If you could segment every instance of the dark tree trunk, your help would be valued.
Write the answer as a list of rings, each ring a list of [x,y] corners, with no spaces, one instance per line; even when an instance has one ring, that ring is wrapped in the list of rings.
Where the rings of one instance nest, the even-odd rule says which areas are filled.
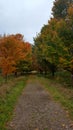
[[[72,69],[71,76],[71,82],[73,88],[73,71]]]
[[[55,65],[53,63],[50,68],[51,70],[52,75],[54,78],[56,70],[57,69]]]
[[[54,78],[55,74],[55,71],[52,71],[52,75]]]
[[[15,71],[14,76],[17,77],[17,72],[16,73]]]

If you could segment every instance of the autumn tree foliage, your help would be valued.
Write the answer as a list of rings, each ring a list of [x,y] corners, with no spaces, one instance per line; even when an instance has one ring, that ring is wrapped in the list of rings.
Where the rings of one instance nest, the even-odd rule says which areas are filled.
[[[40,69],[46,73],[50,70],[53,76],[54,76],[55,73],[59,65],[59,56],[61,52],[60,50],[61,48],[61,40],[58,36],[57,32],[56,31],[56,26],[57,20],[55,19],[51,19],[48,24],[49,25],[44,25],[41,30],[41,31],[35,39],[34,38],[35,47],[37,51],[36,55],[37,54],[38,63],[40,67]],[[63,47],[62,50],[63,52]]]
[[[22,73],[23,75],[24,72],[28,72],[31,71],[32,67],[32,46],[29,42],[25,42],[25,44],[23,43],[22,51],[24,55],[23,59],[21,58],[17,64],[17,67],[18,71]]]
[[[31,46],[28,42],[27,44],[23,39],[23,36],[21,34],[17,34],[15,35],[11,35],[0,37],[0,67],[3,75],[6,76],[9,74],[13,73],[11,72],[16,72],[19,68],[17,67],[21,67],[17,65],[21,62],[19,61],[25,61],[23,60],[30,61],[31,53]]]
[[[36,51],[36,55],[37,61],[39,68],[41,68],[42,71],[46,71],[45,72],[51,70],[53,77],[58,68],[59,69],[64,69],[71,72],[72,75],[73,73],[73,1],[63,0],[55,0],[55,2],[53,8],[53,18],[51,18],[48,22],[48,24],[43,26],[40,32],[34,39],[34,47]],[[63,11],[66,10],[66,14],[64,16]],[[59,5],[63,5],[62,7]]]
[[[19,34],[6,36],[0,37],[0,67],[3,75],[6,76],[14,72],[15,73],[20,72],[22,73],[27,72],[32,70],[36,70],[40,72],[40,73],[42,72],[46,74],[49,70],[51,72],[52,76],[54,76],[56,71],[60,69],[63,69],[69,71],[73,76],[73,0],[55,0],[54,5],[52,9],[53,13],[53,17],[48,21],[47,25],[43,25],[43,26],[40,31],[36,36],[34,39],[34,45],[32,45],[28,42],[24,41],[23,35]]]

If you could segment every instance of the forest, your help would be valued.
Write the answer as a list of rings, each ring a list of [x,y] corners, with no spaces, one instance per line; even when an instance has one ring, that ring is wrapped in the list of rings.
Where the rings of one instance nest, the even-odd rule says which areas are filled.
[[[52,9],[52,12],[53,16],[48,22],[48,24],[43,26],[40,32],[34,39],[33,53],[35,57],[36,61],[37,69],[38,67],[39,71],[44,71],[45,73],[46,74],[49,70],[52,74],[52,76],[55,76],[55,73],[59,71],[64,72],[71,74],[72,79],[73,77],[73,1],[71,0],[55,0],[54,5]]]
[[[55,75],[60,73],[63,77],[63,79],[65,74],[69,79],[71,83],[69,84],[72,85],[73,85],[72,81],[73,79],[73,1],[71,0],[55,0],[54,3],[52,10],[52,16],[49,21],[48,19],[48,24],[44,25],[43,26],[38,34],[34,38],[34,43],[33,45],[28,42],[26,42],[23,35],[18,33],[19,34],[5,35],[6,34],[0,36],[0,71],[3,76],[7,81],[7,77],[10,75],[14,74],[14,75],[27,73],[28,72],[37,71],[35,72],[40,73],[46,75],[51,75],[54,77]]]

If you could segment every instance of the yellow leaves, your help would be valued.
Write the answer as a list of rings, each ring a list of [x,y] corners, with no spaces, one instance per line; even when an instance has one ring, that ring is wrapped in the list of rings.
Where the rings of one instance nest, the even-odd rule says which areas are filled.
[[[64,63],[65,61],[66,60],[62,57],[59,58],[60,63]]]
[[[73,4],[69,7],[68,11],[68,15],[73,18]]]
[[[56,41],[58,36],[56,31],[53,31],[52,34],[52,41],[56,42],[54,41],[58,42]]]
[[[49,27],[51,30],[55,30],[57,21],[57,19],[53,18],[52,17],[50,21],[48,21],[48,24],[51,26]]]
[[[55,110],[55,114],[58,114],[57,110],[56,112]]]
[[[67,125],[63,123],[62,126],[63,128],[68,129],[68,126]]]
[[[62,127],[65,127],[67,125],[63,124],[62,123]]]
[[[66,22],[62,19],[60,19],[57,23],[56,30],[60,31],[62,29],[66,28]]]
[[[35,130],[39,130],[37,127]]]
[[[73,69],[73,58],[70,62],[70,68]]]
[[[68,53],[68,48],[64,47],[64,51],[67,51]]]
[[[66,117],[69,117],[69,111],[66,111]]]

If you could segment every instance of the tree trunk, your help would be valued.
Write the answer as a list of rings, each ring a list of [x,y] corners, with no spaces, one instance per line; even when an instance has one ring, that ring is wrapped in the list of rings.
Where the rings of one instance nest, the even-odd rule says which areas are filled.
[[[73,71],[71,74],[71,82],[73,88]]]
[[[17,77],[17,72],[14,73],[15,77]]]
[[[55,74],[55,71],[52,71],[52,75],[54,78]]]

